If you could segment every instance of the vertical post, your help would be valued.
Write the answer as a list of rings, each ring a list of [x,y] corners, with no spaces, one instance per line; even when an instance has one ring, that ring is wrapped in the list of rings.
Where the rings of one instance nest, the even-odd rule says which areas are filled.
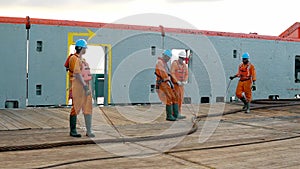
[[[108,48],[106,45],[104,48],[104,54],[105,52],[104,59],[104,106],[107,106],[108,104],[108,87],[109,89],[108,83],[108,79],[109,81],[108,76],[108,51],[109,53]]]
[[[94,74],[93,77],[93,94],[95,105],[99,104],[98,103],[98,99],[97,101],[98,95],[98,89],[99,91],[98,86],[98,74]]]
[[[28,76],[29,70],[29,45],[30,29],[31,26],[30,21],[30,17],[28,16],[26,16],[26,21],[25,26],[27,35],[26,42],[26,107],[28,104],[28,84],[29,74]]]
[[[164,45],[165,41],[165,34],[164,27],[161,25],[159,26],[161,30],[162,42],[162,47],[163,51],[164,49],[165,43]]]

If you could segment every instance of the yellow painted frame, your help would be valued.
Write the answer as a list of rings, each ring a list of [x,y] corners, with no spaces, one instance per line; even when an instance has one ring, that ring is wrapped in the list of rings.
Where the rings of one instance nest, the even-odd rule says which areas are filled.
[[[108,66],[107,64],[108,68],[107,72],[108,74],[108,82],[107,101],[109,105],[111,102],[111,81],[112,63],[112,55],[111,48],[112,50],[111,44],[89,44],[87,45],[94,46],[98,46],[107,47],[108,49]],[[69,55],[70,51],[70,47],[71,45],[75,45],[75,42],[73,40],[73,32],[69,32],[68,35],[68,43],[67,58]],[[67,71],[66,76],[66,105],[68,105],[69,92],[69,74]]]

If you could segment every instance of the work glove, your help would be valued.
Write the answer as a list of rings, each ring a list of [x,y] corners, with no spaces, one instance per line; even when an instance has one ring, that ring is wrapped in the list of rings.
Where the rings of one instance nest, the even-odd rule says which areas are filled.
[[[237,76],[230,76],[229,79],[232,80]]]
[[[254,91],[256,90],[256,85],[254,81],[251,88],[253,92]]]
[[[184,86],[185,85],[187,84],[187,81],[184,81],[182,82]]]
[[[84,86],[85,94],[87,96],[91,94],[91,93],[89,89],[89,86],[87,85]]]

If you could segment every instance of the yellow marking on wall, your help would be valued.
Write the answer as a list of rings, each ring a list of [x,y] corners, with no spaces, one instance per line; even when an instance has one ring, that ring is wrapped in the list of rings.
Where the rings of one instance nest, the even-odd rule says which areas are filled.
[[[108,64],[107,76],[108,80],[107,103],[110,104],[111,102],[111,83],[112,57],[111,48],[111,44],[89,44],[87,45],[100,46],[107,47],[108,49]],[[87,32],[68,32],[68,44],[67,57],[69,56],[70,52],[70,47],[71,45],[75,45],[74,38],[72,37],[77,36],[87,36],[88,38],[88,40],[92,38],[96,35],[95,33],[88,29],[87,28]],[[68,105],[69,99],[69,84],[70,86],[69,80],[70,78],[68,72],[66,74],[66,105]]]
[[[111,48],[112,50],[111,44],[89,44],[87,45],[94,46],[98,46],[107,47],[108,49],[107,57],[108,55],[107,61],[108,59],[107,64],[108,64],[107,67],[107,78],[108,82],[107,80],[108,85],[107,94],[107,103],[110,104],[111,104],[111,81],[112,65],[112,55]],[[106,53],[105,54],[106,56]]]
[[[73,41],[73,37],[75,36],[79,36],[88,37],[88,40],[92,39],[96,34],[89,29],[87,29],[87,32],[70,32],[68,33],[68,37],[71,37]]]
[[[75,44],[74,39],[73,41],[75,35],[76,36],[83,36],[88,37],[88,41],[89,40],[95,36],[96,34],[92,31],[89,29],[87,29],[87,32],[68,32],[68,42],[67,57],[69,56],[70,52],[70,46]],[[68,105],[69,94],[70,86],[69,82],[70,76],[69,78],[69,74],[67,71],[66,76],[66,105]]]

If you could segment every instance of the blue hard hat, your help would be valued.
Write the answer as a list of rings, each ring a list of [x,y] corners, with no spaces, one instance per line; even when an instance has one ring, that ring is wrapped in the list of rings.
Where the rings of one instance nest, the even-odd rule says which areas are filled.
[[[77,40],[75,46],[82,47],[83,48],[87,48],[87,44],[86,40],[82,39],[78,39],[80,40]]]
[[[251,56],[247,53],[245,53],[242,55],[242,59],[249,59],[250,57]]]
[[[172,57],[172,53],[171,50],[167,49],[168,50],[164,50],[163,55],[168,56],[170,59]]]

